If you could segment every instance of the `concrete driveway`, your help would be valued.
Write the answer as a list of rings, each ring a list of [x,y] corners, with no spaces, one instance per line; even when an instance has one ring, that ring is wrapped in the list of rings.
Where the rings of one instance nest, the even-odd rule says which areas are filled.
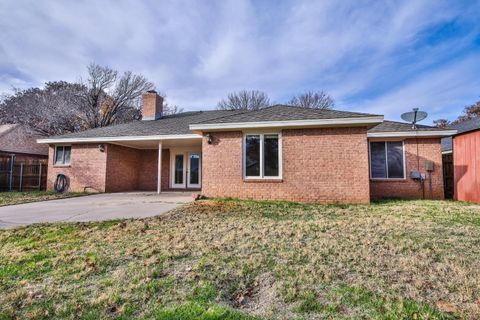
[[[37,223],[52,222],[79,222],[98,221],[127,218],[141,218],[159,215],[168,211],[182,204],[193,201],[191,193],[183,192],[167,192],[159,194],[153,193],[122,193],[100,194],[71,198],[38,202],[0,207],[0,228],[9,228]]]

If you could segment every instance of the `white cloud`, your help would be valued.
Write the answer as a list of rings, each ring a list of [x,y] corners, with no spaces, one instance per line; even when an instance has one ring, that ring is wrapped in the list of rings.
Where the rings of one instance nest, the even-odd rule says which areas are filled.
[[[356,110],[369,110],[370,112],[384,114],[393,119],[400,119],[400,114],[409,110],[414,107],[418,107],[426,111],[430,114],[429,119],[425,121],[430,123],[434,120],[442,117],[446,117],[452,119],[459,115],[463,106],[470,104],[480,97],[480,78],[477,77],[480,72],[480,54],[475,54],[454,62],[443,67],[420,75],[411,80],[406,84],[388,92],[372,100],[367,100],[358,104]]]
[[[14,86],[35,86],[51,80],[75,80],[84,73],[86,64],[93,61],[122,70],[131,70],[145,75],[155,83],[158,89],[167,93],[170,102],[189,109],[213,108],[217,101],[231,91],[245,88],[264,90],[277,102],[286,101],[292,94],[306,90],[325,89],[332,93],[341,107],[394,115],[399,101],[388,101],[403,95],[403,100],[414,103],[420,95],[427,98],[418,102],[435,108],[435,115],[450,115],[452,106],[470,99],[478,89],[475,73],[467,71],[474,69],[475,62],[460,51],[472,44],[476,29],[435,45],[421,43],[423,31],[442,23],[465,19],[473,21],[478,17],[462,5],[445,1],[427,0],[393,1],[389,2],[289,1],[272,4],[253,1],[134,1],[27,1],[3,0],[0,5],[0,90]],[[448,79],[458,77],[464,79],[457,87],[450,87]],[[459,50],[459,58],[447,63],[444,58]],[[442,92],[442,103],[431,95]]]

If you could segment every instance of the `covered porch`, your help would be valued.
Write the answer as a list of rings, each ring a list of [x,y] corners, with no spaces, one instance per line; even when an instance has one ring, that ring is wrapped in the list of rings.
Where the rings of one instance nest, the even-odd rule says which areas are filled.
[[[105,192],[142,191],[154,191],[158,193],[165,191],[201,191],[202,185],[202,138],[193,138],[149,140],[113,141],[107,145],[107,153]]]

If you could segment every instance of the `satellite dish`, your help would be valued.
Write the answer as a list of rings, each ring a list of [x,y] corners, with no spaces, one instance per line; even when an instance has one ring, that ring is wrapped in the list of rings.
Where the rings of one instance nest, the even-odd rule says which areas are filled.
[[[423,111],[419,111],[419,109],[417,108],[413,108],[413,111],[404,113],[400,116],[403,120],[412,124],[412,129],[416,129],[416,123],[425,119],[428,115],[427,113]]]

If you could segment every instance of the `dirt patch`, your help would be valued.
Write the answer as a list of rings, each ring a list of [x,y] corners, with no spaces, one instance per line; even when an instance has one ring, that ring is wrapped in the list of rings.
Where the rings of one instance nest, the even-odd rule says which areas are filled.
[[[275,309],[281,308],[282,301],[279,295],[279,287],[272,273],[263,273],[257,277],[257,278],[250,294],[243,297],[239,301],[241,309],[249,314],[260,316],[261,315],[271,315]]]

